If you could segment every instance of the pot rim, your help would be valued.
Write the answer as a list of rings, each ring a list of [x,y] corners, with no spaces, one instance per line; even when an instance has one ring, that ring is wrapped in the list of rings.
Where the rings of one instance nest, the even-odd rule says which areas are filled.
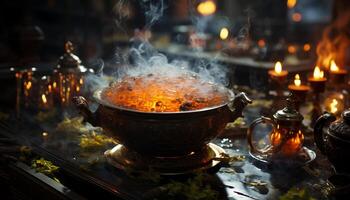
[[[153,114],[160,115],[175,115],[186,114],[204,112],[214,110],[225,106],[229,104],[234,98],[234,96],[229,98],[228,99],[226,103],[220,104],[216,106],[201,108],[203,109],[185,111],[173,112],[150,112],[140,111],[132,109],[114,105],[101,98],[101,94],[103,90],[104,89],[99,89],[94,92],[93,97],[97,103],[101,104],[101,105],[116,109],[130,112],[137,113],[155,115]],[[227,89],[228,91],[230,90],[228,89]]]

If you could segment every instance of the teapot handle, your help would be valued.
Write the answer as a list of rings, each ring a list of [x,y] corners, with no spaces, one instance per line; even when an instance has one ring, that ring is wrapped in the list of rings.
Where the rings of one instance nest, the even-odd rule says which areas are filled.
[[[318,118],[315,124],[314,129],[314,138],[316,145],[320,150],[324,155],[325,153],[324,141],[323,132],[323,128],[327,125],[336,120],[336,118],[333,114],[326,112]]]
[[[275,131],[277,126],[276,122],[271,119],[272,118],[265,117],[263,116],[253,121],[248,129],[247,133],[247,137],[248,143],[250,147],[251,152],[254,153],[266,154],[270,149],[271,151],[271,147],[270,145],[265,147],[265,148],[260,149],[255,147],[253,144],[252,135],[253,137],[253,132],[256,126],[261,123],[267,123],[272,125],[273,129],[273,131]]]

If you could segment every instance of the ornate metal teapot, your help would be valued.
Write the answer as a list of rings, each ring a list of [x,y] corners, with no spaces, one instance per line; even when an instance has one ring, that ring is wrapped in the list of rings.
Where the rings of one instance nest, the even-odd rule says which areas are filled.
[[[274,114],[272,119],[266,117],[262,117],[255,120],[250,126],[248,130],[248,137],[247,137],[251,152],[254,154],[266,155],[267,156],[271,155],[292,156],[297,154],[303,146],[304,135],[301,130],[301,128],[303,117],[295,108],[295,100],[291,95],[287,100],[287,106],[281,110],[278,111]],[[269,134],[270,144],[262,148],[256,147],[253,143],[253,131],[256,126],[261,123],[267,123],[272,125],[273,129]]]
[[[336,118],[333,114],[329,113],[325,113],[319,117],[315,124],[314,131],[314,136],[316,144],[320,151],[327,156],[329,160],[334,166],[337,172],[343,172],[350,173],[350,162],[346,161],[350,154],[350,109],[346,109],[342,114],[340,119],[336,120]]]

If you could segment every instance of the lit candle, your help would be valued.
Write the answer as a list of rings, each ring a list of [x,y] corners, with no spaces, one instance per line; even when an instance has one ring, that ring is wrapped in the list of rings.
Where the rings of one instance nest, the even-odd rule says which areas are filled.
[[[345,81],[348,71],[344,69],[340,69],[337,65],[334,60],[332,60],[330,66],[330,81],[335,84],[341,84],[345,83]]]
[[[282,66],[281,61],[280,63],[279,61],[275,63],[274,70],[270,70],[268,71],[269,75],[273,78],[279,78],[277,79],[286,78],[287,74],[288,76],[288,71],[282,69]]]
[[[309,91],[310,87],[306,85],[303,85],[300,78],[299,74],[297,74],[295,75],[294,84],[290,84],[288,87],[288,88],[291,92],[300,91],[306,92]]]
[[[296,108],[298,109],[301,103],[305,101],[306,97],[307,94],[310,89],[310,87],[306,85],[303,85],[300,78],[299,74],[297,74],[295,75],[294,84],[290,84],[288,87],[289,91],[297,98],[296,104]]]
[[[325,84],[327,80],[324,76],[324,73],[317,65],[314,69],[313,74],[313,76],[308,79],[309,82],[311,87],[315,93],[320,93],[325,91]]]
[[[285,87],[285,84],[288,73],[288,71],[282,69],[282,65],[280,61],[276,62],[273,71],[272,69],[268,71],[268,73],[270,78],[269,80],[271,84],[271,88],[276,91],[278,97],[279,96],[283,96],[283,92]]]

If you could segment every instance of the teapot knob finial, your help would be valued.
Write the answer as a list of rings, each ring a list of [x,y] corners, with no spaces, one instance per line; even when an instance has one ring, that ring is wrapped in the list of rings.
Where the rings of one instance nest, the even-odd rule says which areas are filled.
[[[74,49],[74,47],[72,43],[73,42],[67,41],[65,44],[64,49],[65,47],[65,53],[72,53]]]
[[[345,122],[349,124],[350,124],[350,109],[345,110],[342,114],[342,116]]]

